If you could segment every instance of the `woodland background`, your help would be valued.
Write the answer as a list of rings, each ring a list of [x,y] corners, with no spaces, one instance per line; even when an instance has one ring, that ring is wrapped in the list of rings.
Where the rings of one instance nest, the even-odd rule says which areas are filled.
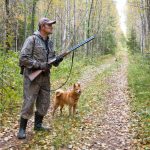
[[[9,103],[9,108],[16,101],[20,100],[21,91],[18,89],[21,89],[21,78],[19,74],[18,61],[18,56],[22,46],[25,40],[28,36],[33,34],[33,32],[37,30],[38,20],[42,17],[47,17],[53,19],[57,21],[57,23],[54,27],[54,33],[51,37],[54,43],[56,52],[58,53],[62,50],[66,50],[68,46],[70,47],[91,36],[96,34],[97,39],[93,42],[84,46],[84,48],[77,53],[78,57],[82,58],[87,57],[94,57],[99,55],[110,54],[114,54],[117,43],[117,39],[124,35],[120,32],[118,21],[118,17],[116,8],[115,3],[111,0],[104,1],[98,0],[87,1],[69,0],[62,1],[58,0],[53,1],[53,0],[7,0],[3,1],[0,1],[0,13],[3,14],[0,20],[0,53],[2,57],[0,57],[1,62],[0,69],[1,73],[0,74],[1,83],[0,88],[0,107],[1,109]]]
[[[13,118],[12,115],[19,118],[19,114],[22,101],[22,78],[18,64],[19,53],[26,38],[31,35],[37,30],[38,20],[42,17],[47,17],[58,22],[54,26],[54,33],[50,37],[54,43],[54,48],[58,54],[63,50],[68,48],[93,35],[96,35],[96,39],[78,50],[75,54],[74,69],[71,78],[68,83],[69,86],[73,84],[84,69],[91,65],[95,66],[99,63],[103,63],[103,59],[115,56],[116,62],[121,60],[117,55],[118,52],[124,50],[128,52],[129,59],[128,72],[128,79],[129,89],[132,94],[131,98],[133,99],[131,106],[134,116],[138,121],[134,122],[134,127],[137,134],[135,137],[140,144],[149,146],[150,124],[150,93],[149,89],[150,85],[150,20],[150,0],[127,0],[126,12],[127,16],[127,32],[124,34],[120,27],[119,17],[114,0],[0,0],[0,15],[1,13],[0,22],[0,123],[1,129],[4,133],[6,127],[17,118]],[[59,68],[52,68],[52,75],[51,79],[53,88],[57,88],[62,83],[66,80],[70,68],[71,56],[68,56]],[[55,145],[61,145],[61,140],[60,142]]]

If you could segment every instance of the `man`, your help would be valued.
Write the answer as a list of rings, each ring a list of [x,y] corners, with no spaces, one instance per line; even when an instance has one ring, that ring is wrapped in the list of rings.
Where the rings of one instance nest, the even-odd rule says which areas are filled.
[[[38,25],[39,26],[39,30],[29,37],[26,40],[21,51],[20,58],[19,60],[20,66],[24,68],[23,73],[24,78],[23,89],[24,87],[23,96],[24,99],[21,112],[20,122],[20,126],[18,135],[18,139],[25,139],[26,137],[26,128],[28,120],[30,119],[33,114],[34,108],[34,104],[36,103],[35,119],[34,126],[34,130],[39,131],[48,130],[48,128],[47,128],[42,125],[43,118],[46,114],[48,110],[50,103],[50,69],[52,66],[48,64],[48,61],[56,57],[56,61],[52,64],[57,67],[59,64],[63,59],[63,58],[56,56],[55,57],[55,52],[53,50],[53,44],[51,40],[50,42],[48,35],[52,34],[53,32],[53,26],[51,26],[57,22],[55,21],[51,21],[47,18],[41,18]],[[37,70],[39,69],[43,70],[42,74],[41,74],[35,79],[36,80],[30,81],[29,76],[33,71]]]

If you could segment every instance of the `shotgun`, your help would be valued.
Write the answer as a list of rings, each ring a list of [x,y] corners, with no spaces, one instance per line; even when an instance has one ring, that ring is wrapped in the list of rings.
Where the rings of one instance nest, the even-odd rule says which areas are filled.
[[[74,46],[66,51],[60,54],[59,56],[64,57],[66,56],[78,48],[85,44],[89,42],[95,38],[95,36],[91,36],[91,37]],[[30,82],[31,80],[32,82],[35,78],[41,74],[43,70],[37,70],[35,71],[29,75]],[[55,62],[56,60],[56,58],[53,59],[48,62],[49,65]]]

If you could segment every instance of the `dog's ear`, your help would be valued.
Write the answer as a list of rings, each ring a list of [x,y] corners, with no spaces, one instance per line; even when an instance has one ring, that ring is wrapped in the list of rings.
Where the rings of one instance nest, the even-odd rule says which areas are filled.
[[[74,83],[73,88],[76,88],[76,84],[75,85]]]
[[[57,91],[55,92],[56,96],[57,97],[58,97],[62,95],[62,91]]]
[[[81,84],[78,82],[78,86],[79,88]]]

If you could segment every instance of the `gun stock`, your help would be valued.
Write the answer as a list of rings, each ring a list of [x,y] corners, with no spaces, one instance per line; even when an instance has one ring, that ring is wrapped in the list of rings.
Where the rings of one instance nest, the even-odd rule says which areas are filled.
[[[36,71],[35,71],[29,75],[30,82],[31,81],[32,81],[38,76],[42,73],[42,70],[38,70]],[[62,57],[64,57],[70,53],[70,51],[66,51],[61,54],[59,55]],[[49,65],[55,62],[56,60],[56,58],[52,59],[52,60],[48,62]]]
[[[29,75],[30,82],[31,81],[33,81],[36,77],[42,73],[42,70],[38,70],[36,71],[35,71]]]
[[[38,76],[42,73],[43,70],[37,70],[35,71],[29,75],[30,82],[31,81],[32,81]],[[55,60],[56,62],[56,58],[55,58],[48,62],[49,65],[53,63]]]

